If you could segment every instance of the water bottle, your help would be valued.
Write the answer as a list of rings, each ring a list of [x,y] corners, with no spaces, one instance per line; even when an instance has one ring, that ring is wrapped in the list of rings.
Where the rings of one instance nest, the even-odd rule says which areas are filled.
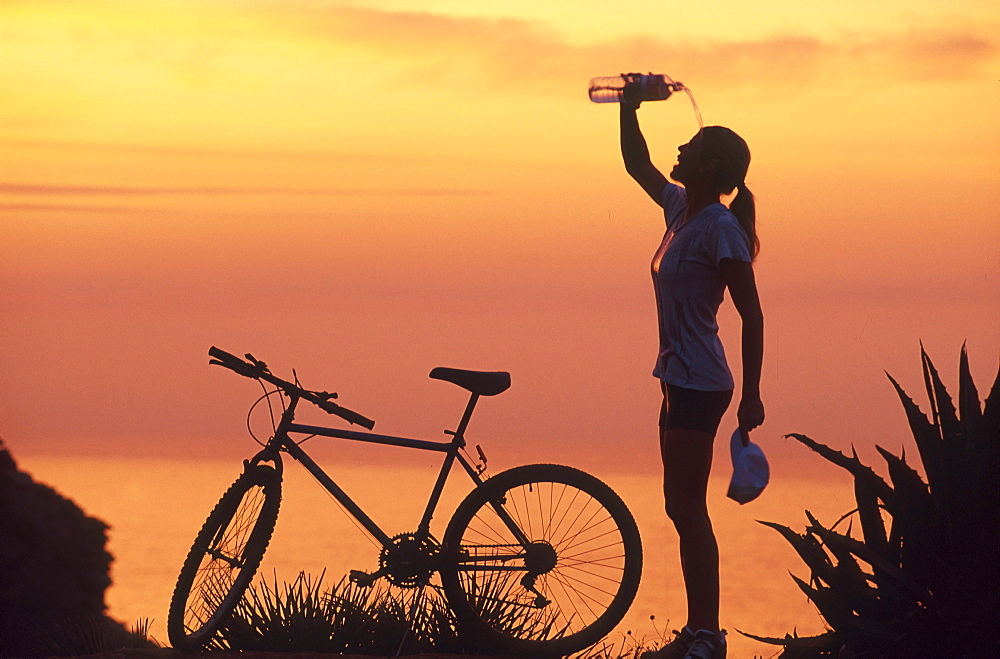
[[[626,74],[617,76],[597,77],[591,79],[588,93],[591,101],[598,103],[619,103],[623,100],[625,84],[638,81],[641,91],[639,101],[654,101],[667,99],[674,92],[686,89],[682,83],[676,82],[664,74],[649,74]]]

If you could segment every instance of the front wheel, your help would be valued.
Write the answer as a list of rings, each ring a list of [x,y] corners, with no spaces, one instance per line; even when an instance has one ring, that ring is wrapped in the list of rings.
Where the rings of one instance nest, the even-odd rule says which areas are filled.
[[[198,534],[181,570],[171,601],[168,617],[168,635],[174,648],[186,652],[195,651],[207,644],[215,633],[229,618],[252,580],[272,535],[280,504],[281,476],[275,468],[260,464],[249,466],[223,495]]]
[[[564,655],[579,651],[599,641],[621,621],[637,593],[643,560],[639,532],[631,514],[618,495],[601,481],[579,470],[559,465],[530,465],[509,470],[493,477],[468,495],[449,523],[444,538],[442,582],[447,598],[466,637],[483,641],[486,647],[522,655],[537,654]]]

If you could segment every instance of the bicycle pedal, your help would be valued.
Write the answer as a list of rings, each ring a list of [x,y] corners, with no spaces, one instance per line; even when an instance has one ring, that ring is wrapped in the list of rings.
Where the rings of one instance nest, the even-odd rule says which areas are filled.
[[[349,580],[356,585],[363,588],[371,587],[378,577],[379,576],[371,574],[358,570],[351,570],[349,576]]]

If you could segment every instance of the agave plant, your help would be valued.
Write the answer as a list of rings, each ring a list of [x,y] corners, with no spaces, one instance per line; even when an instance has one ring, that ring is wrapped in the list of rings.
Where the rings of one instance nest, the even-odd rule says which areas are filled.
[[[853,474],[857,508],[827,528],[806,511],[809,524],[801,534],[779,524],[763,521],[789,541],[812,572],[808,581],[792,576],[828,624],[829,632],[813,637],[751,638],[784,646],[782,657],[838,656],[843,657],[964,657],[993,656],[1000,651],[997,622],[1000,609],[1000,373],[982,406],[963,347],[960,361],[958,402],[954,404],[927,354],[921,349],[923,372],[931,413],[927,417],[892,377],[888,376],[901,400],[923,465],[923,477],[908,464],[904,455],[897,456],[877,446],[887,465],[888,482],[860,461],[852,448],[851,458],[802,434],[789,435]],[[845,520],[850,520],[845,532],[836,530]]]

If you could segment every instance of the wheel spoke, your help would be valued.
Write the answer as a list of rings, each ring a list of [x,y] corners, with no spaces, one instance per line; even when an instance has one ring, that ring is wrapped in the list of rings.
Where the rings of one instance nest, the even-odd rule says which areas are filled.
[[[186,561],[172,599],[168,627],[173,646],[190,651],[196,650],[207,642],[236,606],[258,565],[272,532],[280,501],[280,477],[272,467],[259,466],[239,477],[222,497],[203,527]]]
[[[525,643],[508,647],[525,649],[529,646],[570,653],[596,641],[622,617],[638,586],[639,539],[630,515],[615,494],[597,480],[569,468],[538,465],[516,469],[488,481],[480,498],[471,496],[460,508],[448,531],[450,544],[459,548],[445,589],[457,587],[462,592],[456,614],[466,610],[493,635]]]

